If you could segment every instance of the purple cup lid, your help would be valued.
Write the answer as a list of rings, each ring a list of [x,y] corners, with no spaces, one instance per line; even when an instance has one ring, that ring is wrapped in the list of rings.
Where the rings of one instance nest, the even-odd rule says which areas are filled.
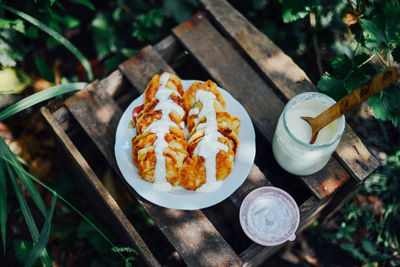
[[[300,215],[298,207],[293,198],[286,192],[276,187],[266,186],[257,189],[248,194],[241,204],[239,216],[241,226],[247,236],[256,243],[266,246],[275,246],[286,242],[287,240],[292,241],[295,239],[295,233],[298,227],[300,219]]]

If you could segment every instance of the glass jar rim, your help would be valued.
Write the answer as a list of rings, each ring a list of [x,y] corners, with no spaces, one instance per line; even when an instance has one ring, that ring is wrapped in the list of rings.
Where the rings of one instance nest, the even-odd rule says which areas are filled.
[[[286,105],[283,111],[283,123],[286,131],[293,140],[297,143],[307,148],[312,149],[319,149],[331,146],[333,144],[338,141],[341,137],[344,131],[345,125],[345,119],[344,115],[338,118],[338,129],[334,137],[330,142],[323,144],[312,144],[306,143],[297,138],[289,129],[286,120],[286,114],[290,107],[296,104],[299,98],[305,98],[305,100],[310,99],[314,97],[320,97],[324,98],[332,104],[332,105],[336,103],[334,99],[325,94],[317,92],[305,92],[299,94],[295,96],[291,99],[289,101]]]

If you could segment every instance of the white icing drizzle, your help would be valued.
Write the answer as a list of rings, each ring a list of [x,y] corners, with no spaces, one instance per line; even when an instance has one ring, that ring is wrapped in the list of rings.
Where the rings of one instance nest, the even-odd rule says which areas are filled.
[[[221,150],[228,151],[228,147],[224,144],[218,141],[218,137],[223,137],[221,133],[218,132],[218,129],[216,117],[216,112],[214,108],[214,103],[216,100],[216,96],[210,92],[202,90],[198,90],[196,94],[196,102],[199,101],[202,103],[202,108],[198,116],[197,120],[206,117],[206,122],[202,123],[197,126],[205,129],[205,133],[201,141],[197,145],[194,151],[194,155],[202,156],[205,160],[206,176],[206,183],[202,186],[195,191],[207,192],[216,190],[221,184],[216,179],[216,157],[217,153]]]
[[[169,145],[165,140],[165,134],[169,133],[170,126],[173,126],[179,128],[177,124],[171,120],[169,114],[173,111],[177,112],[183,119],[185,113],[183,109],[170,98],[171,94],[176,92],[166,87],[168,81],[170,76],[168,73],[164,73],[160,78],[160,85],[155,96],[159,101],[154,110],[162,110],[162,115],[161,119],[154,122],[149,125],[145,130],[145,133],[149,131],[156,134],[157,138],[154,143],[155,150],[156,162],[154,173],[154,182],[153,186],[158,190],[163,191],[167,191],[172,188],[171,184],[166,181],[166,173],[165,158],[163,154],[163,150]]]

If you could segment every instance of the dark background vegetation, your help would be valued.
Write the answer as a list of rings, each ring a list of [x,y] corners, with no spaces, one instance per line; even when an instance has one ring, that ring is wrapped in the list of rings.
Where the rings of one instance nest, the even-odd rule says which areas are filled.
[[[400,20],[383,21],[383,17],[400,15],[398,1],[324,1],[232,0],[228,1],[291,57],[323,91],[338,97],[362,84],[386,64],[398,60],[399,56],[392,51],[398,51]],[[270,259],[274,265],[325,266],[396,266],[400,265],[399,245],[400,201],[400,155],[398,117],[400,102],[390,102],[400,100],[396,85],[387,97],[382,95],[378,102],[369,103],[373,108],[374,115],[382,120],[375,119],[366,104],[347,116],[348,121],[371,151],[383,162],[381,168],[368,178],[365,184],[343,208],[332,218],[323,222],[317,221],[286,250]],[[170,33],[171,28],[189,18],[202,7],[194,0],[131,0],[89,1],[77,0],[51,1],[45,0],[29,1],[15,0],[0,2],[31,15],[52,28],[74,44],[90,62],[95,78],[105,77],[121,63],[147,44],[155,44]],[[87,81],[88,77],[80,62],[59,42],[19,17],[0,8],[0,55],[1,71],[12,70],[5,78],[14,81],[5,88],[4,81],[0,81],[0,91],[10,90],[17,94],[2,94],[0,102],[1,109],[22,98],[56,84],[78,81]],[[13,152],[19,156],[29,171],[71,202],[81,211],[95,222],[105,234],[118,244],[117,238],[104,224],[84,196],[75,185],[74,179],[65,167],[64,158],[57,153],[55,141],[36,108],[31,108],[0,123],[0,132]],[[112,251],[108,243],[78,215],[58,200],[53,218],[50,238],[47,247],[51,258],[57,266],[111,266],[124,264],[120,257]],[[0,254],[0,261],[11,266],[24,264],[33,246],[14,193],[9,184],[6,252]],[[134,224],[139,230],[148,231],[156,230],[151,220],[139,206],[132,208],[133,201],[131,195],[118,195],[118,185],[113,184],[113,174],[105,168],[103,182],[129,216],[143,218]],[[393,26],[393,32],[381,30],[383,36],[374,47],[362,37],[366,31],[379,37],[379,27]],[[173,266],[183,264],[171,249],[160,252],[165,259],[164,265]],[[42,217],[24,192],[35,218],[40,222]],[[49,207],[51,196],[44,188],[37,186]],[[377,29],[362,23],[362,19],[369,20]],[[383,61],[378,56],[371,57],[378,52]]]

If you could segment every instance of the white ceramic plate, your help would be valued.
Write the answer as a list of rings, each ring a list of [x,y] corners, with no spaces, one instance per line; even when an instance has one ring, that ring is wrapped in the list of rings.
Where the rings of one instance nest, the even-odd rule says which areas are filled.
[[[115,153],[116,160],[120,170],[129,185],[140,195],[149,201],[162,207],[185,210],[192,210],[204,208],[217,204],[232,194],[245,180],[250,170],[254,160],[255,154],[255,134],[252,122],[248,114],[241,104],[231,96],[228,92],[223,89],[218,87],[226,103],[226,110],[236,116],[241,120],[241,125],[239,131],[240,145],[235,160],[233,171],[222,181],[222,185],[215,191],[211,192],[199,192],[187,190],[179,186],[175,187],[169,191],[159,191],[153,188],[153,184],[143,180],[140,176],[136,166],[132,163],[132,148],[131,141],[137,134],[136,129],[128,128],[129,123],[131,119],[132,110],[136,107],[144,103],[144,96],[143,94],[134,100],[128,107],[123,114],[118,125],[116,134]],[[181,80],[184,90],[190,87],[194,80]]]

